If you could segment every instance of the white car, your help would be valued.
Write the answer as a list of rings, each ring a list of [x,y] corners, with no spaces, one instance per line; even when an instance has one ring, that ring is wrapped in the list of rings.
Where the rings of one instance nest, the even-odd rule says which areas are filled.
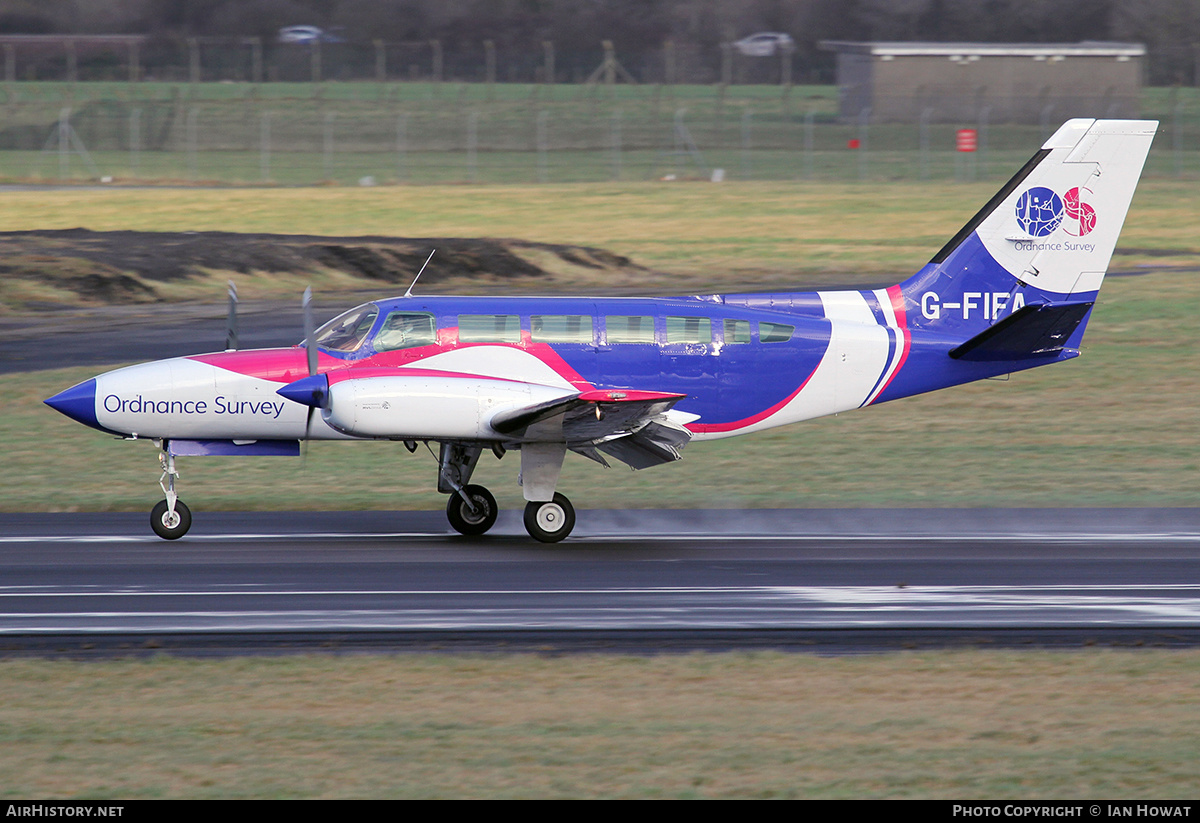
[[[278,33],[278,43],[309,44],[317,42],[331,43],[343,42],[342,38],[328,33],[319,27],[308,25],[297,25],[281,28]]]
[[[744,55],[754,57],[772,57],[781,51],[790,50],[794,47],[794,42],[789,34],[777,32],[761,32],[746,37],[733,43],[734,48]]]

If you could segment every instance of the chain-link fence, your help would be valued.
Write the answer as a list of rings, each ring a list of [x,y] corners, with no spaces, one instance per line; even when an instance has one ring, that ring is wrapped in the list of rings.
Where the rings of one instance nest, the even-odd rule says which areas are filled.
[[[855,118],[838,118],[836,88],[825,86],[728,86],[464,83],[138,83],[17,83],[0,85],[0,178],[9,181],[113,181],[234,184],[535,183],[675,179],[888,181],[893,180],[973,180],[1008,176],[1063,121],[1078,114],[1046,103],[1038,126],[990,123],[988,101],[982,101],[975,116],[952,124],[921,115],[915,123],[878,122],[866,108]],[[1200,94],[1193,88],[1146,89],[1141,102],[1142,116],[1161,119],[1163,127],[1147,165],[1150,176],[1200,177]]]

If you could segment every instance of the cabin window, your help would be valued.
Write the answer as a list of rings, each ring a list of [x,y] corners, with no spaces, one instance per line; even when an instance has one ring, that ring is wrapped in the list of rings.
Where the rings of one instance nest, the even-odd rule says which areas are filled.
[[[426,313],[402,312],[394,312],[388,315],[374,339],[373,344],[376,351],[381,352],[436,344],[436,330],[433,315]]]
[[[592,325],[592,317],[585,315],[532,315],[530,319],[531,338],[532,342],[551,343],[585,343],[589,344],[593,342]]]
[[[635,343],[655,343],[654,319],[650,316],[606,316],[606,323],[607,342],[611,344],[616,343],[622,344]]]
[[[458,337],[460,342],[494,342],[519,343],[521,339],[520,321],[518,315],[458,315],[459,326]]]
[[[373,304],[368,304],[348,311],[328,322],[314,334],[318,348],[343,352],[352,352],[360,347],[372,327],[378,313],[378,307]]]
[[[747,344],[751,342],[751,331],[749,321],[734,319],[724,319],[724,344]]]
[[[712,342],[711,319],[704,317],[679,317],[667,316],[666,321],[666,343],[671,344],[708,344]]]
[[[774,323],[760,322],[759,326],[760,332],[760,341],[763,343],[774,343],[785,342],[791,339],[794,331],[794,326],[787,324],[778,324]]]

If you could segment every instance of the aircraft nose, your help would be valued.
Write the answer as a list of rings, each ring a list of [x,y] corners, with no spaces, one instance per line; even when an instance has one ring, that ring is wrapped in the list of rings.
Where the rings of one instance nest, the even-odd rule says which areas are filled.
[[[96,397],[96,379],[92,378],[63,391],[44,401],[45,404],[74,420],[94,428],[101,429],[97,419],[95,403]]]

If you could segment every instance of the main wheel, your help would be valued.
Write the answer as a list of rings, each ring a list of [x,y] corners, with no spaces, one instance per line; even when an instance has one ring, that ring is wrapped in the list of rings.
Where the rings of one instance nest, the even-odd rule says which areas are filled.
[[[151,525],[154,532],[163,539],[172,540],[180,538],[188,532],[192,523],[192,516],[188,507],[181,500],[176,500],[174,513],[168,512],[168,502],[164,499],[154,506],[151,513]]]
[[[524,514],[524,525],[531,536],[542,542],[551,543],[560,541],[570,534],[575,524],[575,513],[572,505],[566,496],[560,493],[555,493],[552,502],[527,502]]]
[[[475,508],[474,512],[458,491],[451,495],[446,511],[449,522],[453,529],[464,535],[480,535],[486,533],[496,522],[498,515],[498,506],[494,497],[485,487],[477,485],[468,485],[462,488]]]

